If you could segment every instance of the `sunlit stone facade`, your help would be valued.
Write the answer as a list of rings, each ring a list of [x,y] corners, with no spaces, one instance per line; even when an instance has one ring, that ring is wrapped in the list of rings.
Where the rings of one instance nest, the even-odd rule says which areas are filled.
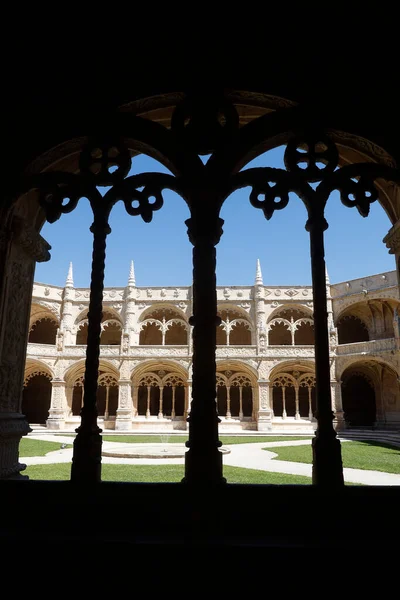
[[[315,402],[313,300],[311,286],[265,286],[258,260],[254,286],[217,287],[218,308],[222,322],[217,331],[217,369],[216,396],[221,431],[311,431],[316,428]],[[132,262],[127,285],[119,288],[106,288],[104,292],[98,396],[99,425],[104,429],[152,431],[186,430],[191,397],[192,338],[189,318],[192,313],[191,287],[137,287]],[[328,302],[328,325],[330,338],[332,408],[337,429],[348,427],[400,427],[400,386],[399,290],[395,270],[333,285],[326,279]],[[83,382],[85,362],[89,289],[75,288],[71,264],[64,287],[34,282],[22,405],[22,410],[31,425],[41,425],[51,429],[74,429],[79,425],[81,407],[84,403]]]

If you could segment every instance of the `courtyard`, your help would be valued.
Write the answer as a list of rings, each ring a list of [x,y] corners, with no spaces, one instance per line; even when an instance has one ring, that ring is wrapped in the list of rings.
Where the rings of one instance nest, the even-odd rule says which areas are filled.
[[[266,435],[239,435],[221,436],[224,470],[224,475],[229,483],[294,485],[311,485],[312,465],[311,436],[304,436]],[[173,434],[134,435],[103,432],[102,461],[102,480],[107,481],[155,482],[180,482],[184,474],[185,435]],[[400,434],[371,435],[369,439],[361,434],[350,439],[341,437],[344,479],[347,485],[400,486]],[[69,480],[75,432],[56,433],[52,434],[34,431],[21,441],[20,461],[28,466],[24,472],[30,479],[45,480]]]

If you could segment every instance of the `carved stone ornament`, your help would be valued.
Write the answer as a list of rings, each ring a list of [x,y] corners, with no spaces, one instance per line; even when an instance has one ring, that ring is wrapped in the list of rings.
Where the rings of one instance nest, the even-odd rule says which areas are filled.
[[[281,296],[282,293],[280,289],[276,289],[274,292],[275,296]]]
[[[285,291],[285,294],[291,297],[293,297],[299,293],[299,291],[294,289],[290,289]]]

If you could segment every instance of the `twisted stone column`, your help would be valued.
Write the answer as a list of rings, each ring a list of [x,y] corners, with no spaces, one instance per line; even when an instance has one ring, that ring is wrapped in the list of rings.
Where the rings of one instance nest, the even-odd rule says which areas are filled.
[[[18,461],[19,440],[31,430],[21,410],[23,384],[26,355],[35,262],[49,261],[50,255],[50,245],[30,226],[21,218],[14,217],[13,221],[0,231],[0,312],[2,316],[0,326],[0,479],[26,479],[21,473],[26,467]]]
[[[84,404],[81,411],[81,425],[77,429],[77,435],[74,441],[74,446],[71,471],[71,481],[96,482],[101,480],[101,453],[102,445],[101,430],[97,424],[97,397],[100,345],[105,260],[106,244],[106,237],[111,231],[105,215],[101,214],[96,216],[90,229],[93,234],[93,251],[88,319],[88,332],[85,367],[84,394]]]
[[[218,438],[218,424],[220,420],[217,415],[216,396],[216,327],[221,323],[217,315],[216,271],[216,255],[215,246],[221,237],[223,220],[214,217],[214,228],[211,217],[206,223],[200,217],[187,220],[189,239],[194,246],[193,251],[193,315],[189,321],[193,327],[193,379],[192,400],[189,418],[189,438],[186,444],[189,449],[185,455],[185,483],[204,485],[221,483],[225,481],[222,475],[222,455],[219,449],[221,443]],[[211,199],[206,195],[204,199],[204,204]]]
[[[344,485],[340,443],[333,427],[333,418],[330,379],[329,341],[326,287],[326,272],[324,244],[324,232],[329,226],[322,215],[316,214],[307,220],[306,229],[310,235],[310,247],[314,311],[315,351],[316,397],[316,416],[318,423],[316,434],[312,441],[313,455],[313,483],[319,485],[327,487],[336,487]]]

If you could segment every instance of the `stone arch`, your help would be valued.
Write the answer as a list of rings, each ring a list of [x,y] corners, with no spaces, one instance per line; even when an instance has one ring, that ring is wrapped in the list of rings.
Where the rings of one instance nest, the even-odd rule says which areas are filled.
[[[246,364],[239,361],[230,361],[225,360],[217,362],[217,385],[216,394],[217,410],[219,415],[227,419],[236,418],[240,420],[251,420],[255,418],[256,405],[258,401],[257,391],[258,387],[257,381],[258,375],[253,368]]]
[[[136,391],[136,409],[138,417],[179,418],[183,419],[185,411],[185,397],[187,385],[187,374],[181,365],[172,362],[146,361],[145,364],[141,363],[131,374],[131,380]]]
[[[163,302],[156,302],[143,310],[138,316],[138,322],[140,323],[146,319],[151,318],[154,313],[165,311],[165,312],[169,311],[174,314],[174,318],[179,318],[187,322],[187,318],[185,312],[173,304],[169,302],[161,303]]]
[[[313,319],[307,318],[301,318],[294,322],[294,345],[314,345],[315,340],[314,333],[314,323]]]
[[[340,341],[342,339],[348,339],[355,338],[353,342],[360,341],[367,341],[363,336],[362,330],[357,335],[357,330],[352,331],[351,324],[355,330],[353,320],[358,319],[368,331],[368,339],[374,340],[391,338],[395,336],[393,323],[396,309],[400,306],[398,299],[382,297],[369,300],[356,302],[343,308],[340,312],[336,319],[338,330],[342,329],[342,336],[339,335],[339,339],[339,343],[353,343],[351,342]],[[347,326],[350,331],[345,331]],[[353,331],[354,335],[350,336]]]
[[[338,344],[345,344],[365,341],[369,341],[369,335],[368,326],[359,316],[348,314],[343,316],[337,321],[338,339]]]
[[[281,112],[265,115],[260,120],[257,133],[259,137],[259,144],[254,147],[254,138],[252,142],[252,146],[248,148],[248,152],[244,154],[242,147],[239,155],[234,147],[230,156],[224,158],[224,166],[236,172],[245,168],[248,163],[269,150],[286,144],[297,132],[305,128],[300,113],[294,108],[287,111],[286,116],[288,120],[285,125],[285,115]],[[391,167],[396,165],[394,158],[382,148],[375,143],[356,134],[330,126],[326,122],[325,130],[330,138],[337,144],[339,159],[339,166],[351,164],[368,162]],[[377,180],[376,185],[378,192],[378,201],[386,213],[392,225],[400,218],[400,208],[396,203],[396,187],[391,181]],[[268,138],[268,134],[275,125],[274,136]],[[287,126],[290,120],[292,125]]]
[[[105,306],[103,310],[101,330],[101,334],[100,345],[120,345],[123,324],[119,313],[111,307]],[[76,345],[87,345],[88,321],[87,315],[88,313],[88,307],[81,311],[75,320],[74,326],[74,330],[76,333]]]
[[[303,418],[311,420],[316,410],[315,377],[315,371],[314,364],[307,361],[289,361],[277,365],[270,373],[270,379],[271,395],[274,417],[280,417],[284,419],[292,417],[299,419]],[[285,390],[281,390],[284,386]]]
[[[288,360],[280,362],[271,369],[269,376],[269,380],[272,381],[277,375],[281,373],[295,371],[299,371],[300,375],[307,373],[315,373],[315,363],[304,359],[299,360]]]
[[[236,345],[242,346],[247,345],[251,345],[252,341],[252,335],[254,331],[254,325],[248,313],[243,309],[232,304],[224,304],[219,304],[217,314],[222,320],[221,325],[217,326],[217,345],[227,345],[229,338],[229,345],[235,346]]]
[[[74,166],[70,169],[73,173],[76,168],[76,152],[85,140],[82,137],[77,144],[75,139],[70,142],[69,137],[57,134],[52,135],[52,140],[49,144],[46,140],[42,147],[51,148],[49,151],[47,165],[45,164],[47,160],[42,157],[39,158],[39,164],[41,159],[43,159],[42,164],[37,168],[40,172],[48,166],[54,168],[58,158],[62,158],[57,166],[60,168],[65,167],[67,162],[69,162],[69,167]],[[282,142],[286,135],[292,135],[287,133],[288,130],[293,131],[300,127],[302,121],[294,117],[290,121],[290,116],[297,113],[290,112],[289,120],[288,124],[286,113],[281,120],[280,115],[273,120],[273,124],[278,125],[282,121],[281,126],[273,127],[274,135],[271,135],[271,123],[270,121],[264,126],[265,121],[259,125],[260,132],[258,138],[260,142],[257,146],[257,150],[253,153],[250,147],[241,161],[243,165],[254,156],[257,152],[261,152],[264,145],[262,140],[265,135],[265,130],[269,131],[270,139],[265,142],[265,146],[272,146]],[[43,223],[43,215],[36,205],[36,214],[29,212],[29,222],[32,222],[38,230],[41,222]],[[232,153],[232,157],[228,157],[226,161],[227,167],[228,172],[231,164],[232,169],[241,167],[235,157],[235,151],[233,148]],[[25,160],[18,166],[19,172],[23,172],[25,165]],[[164,157],[165,163],[173,163],[172,159],[168,160],[169,157]],[[60,143],[62,150],[56,149],[52,155],[53,149]],[[345,139],[342,143],[346,148],[350,145]],[[360,145],[361,137],[357,136],[357,144]],[[397,219],[398,215],[391,219],[394,223]],[[82,131],[80,123],[76,130]],[[332,130],[332,136],[337,134],[336,130]],[[134,145],[135,149],[139,147],[139,144]],[[179,168],[175,168],[174,172],[178,172]],[[34,210],[34,205],[32,202],[32,210]],[[340,125],[331,123],[337,127]],[[377,158],[375,162],[380,162]],[[63,165],[59,164],[63,161]],[[73,163],[75,159],[75,165]]]
[[[34,302],[31,307],[29,328],[28,343],[35,343],[56,345],[57,332],[59,327],[59,318],[55,311],[53,311],[45,304]]]
[[[71,366],[64,374],[64,379],[67,385],[73,388],[70,410],[73,416],[78,416],[84,401],[84,384],[85,360],[80,360]],[[97,397],[98,408],[105,408],[106,393],[99,388],[105,387],[99,384],[102,375],[108,374],[118,383],[120,376],[118,369],[111,363],[100,358]],[[113,390],[111,394],[111,403],[109,393],[109,401],[113,411],[117,409],[118,395],[118,385],[114,391],[115,386],[113,383]],[[99,410],[99,416],[104,416],[104,411],[101,415]],[[109,410],[110,416],[112,414]]]
[[[77,324],[76,329],[76,345],[86,345],[87,343],[88,329],[88,319],[83,319]]]
[[[312,319],[313,317],[313,310],[309,307],[306,306],[300,303],[284,303],[274,309],[269,315],[267,319],[267,324],[273,319],[277,317],[282,315],[285,311],[298,311],[302,317],[306,317]]]
[[[267,326],[268,336],[268,342],[270,346],[279,345],[292,345],[292,338],[291,323],[287,319],[276,317],[268,322]]]
[[[371,367],[376,365],[387,368],[397,373],[397,364],[396,366],[392,363],[381,356],[376,355],[372,357],[365,358],[358,356],[350,356],[345,358],[339,357],[336,361],[336,378],[339,382],[345,370],[351,367],[360,363],[360,362]]]
[[[27,358],[26,360],[24,372],[24,379],[29,376],[32,372],[36,370],[43,371],[47,371],[51,379],[55,377],[54,371],[52,367],[46,363],[38,359]]]
[[[40,344],[55,345],[57,337],[58,329],[58,324],[56,320],[52,317],[45,317],[36,321],[35,321],[30,329],[28,339],[28,343],[35,343]]]
[[[120,345],[121,342],[122,326],[120,321],[115,319],[107,319],[102,321],[101,328],[101,332],[100,345]]]
[[[164,360],[148,359],[140,362],[132,371],[130,375],[130,378],[134,386],[140,377],[145,373],[149,371],[155,370],[163,370],[167,372],[175,372],[186,380],[188,379],[188,370],[178,362],[173,360]]]
[[[87,317],[89,308],[87,307],[86,307],[80,311],[80,312],[76,317],[74,322],[74,326],[77,327],[81,321],[85,320],[86,319],[87,321]]]
[[[189,326],[186,317],[183,312],[167,303],[154,305],[150,307],[140,315],[139,324],[140,331],[139,342],[140,345],[187,345],[188,339]]]
[[[267,321],[268,339],[270,345],[314,345],[314,324],[312,312],[307,308],[297,304],[284,304],[276,309],[269,317]]]
[[[99,417],[104,417],[104,421],[111,417],[115,417],[118,406],[118,392],[119,390],[118,379],[115,374],[105,371],[99,374],[97,396],[97,408]]]
[[[48,417],[51,403],[52,386],[51,381],[53,377],[52,373],[48,366],[38,361],[29,361],[25,367],[24,384],[22,394],[22,399],[21,410],[30,425],[45,425],[46,421]]]
[[[342,373],[342,401],[345,420],[349,427],[356,426],[373,426],[376,420],[376,393],[377,389],[376,382],[376,378],[369,365],[361,363],[351,365]]]

